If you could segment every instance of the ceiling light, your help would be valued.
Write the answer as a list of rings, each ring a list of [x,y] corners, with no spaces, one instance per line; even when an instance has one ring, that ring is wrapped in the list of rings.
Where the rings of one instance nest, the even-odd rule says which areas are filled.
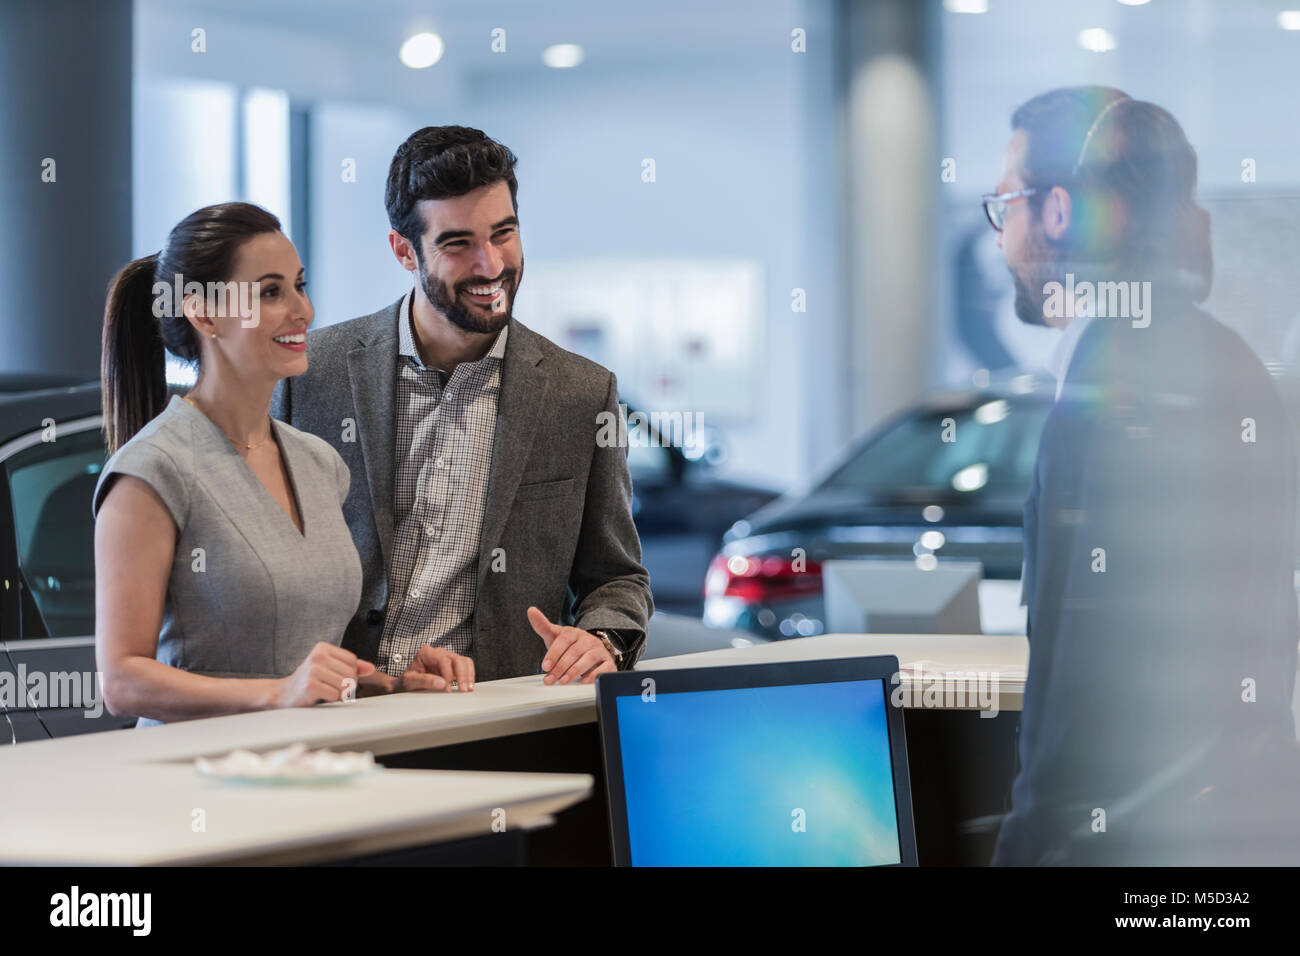
[[[416,34],[407,39],[402,45],[399,55],[401,62],[406,66],[413,69],[423,69],[431,66],[441,59],[444,49],[444,43],[439,35],[425,32]]]
[[[542,61],[546,66],[554,68],[569,68],[578,66],[584,60],[584,52],[582,46],[575,44],[556,44],[546,48],[542,54]]]
[[[1105,52],[1115,49],[1116,43],[1115,36],[1104,28],[1097,27],[1085,29],[1079,32],[1077,39],[1079,46],[1084,49],[1096,53]]]
[[[1284,30],[1300,30],[1300,10],[1286,10],[1278,13],[1277,18],[1278,26]]]
[[[988,12],[988,0],[944,0],[943,7],[947,12],[966,14],[980,14]]]

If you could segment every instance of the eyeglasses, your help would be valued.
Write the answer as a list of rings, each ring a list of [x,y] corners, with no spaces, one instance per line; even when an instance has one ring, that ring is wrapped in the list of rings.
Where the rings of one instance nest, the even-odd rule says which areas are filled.
[[[1033,188],[1025,188],[1019,190],[998,194],[986,194],[981,197],[983,208],[990,223],[996,232],[1002,232],[1008,204],[1018,199],[1034,195],[1037,190]]]

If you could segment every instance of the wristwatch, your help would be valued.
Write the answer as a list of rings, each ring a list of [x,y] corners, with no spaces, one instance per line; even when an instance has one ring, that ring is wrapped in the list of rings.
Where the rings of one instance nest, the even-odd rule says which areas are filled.
[[[612,638],[610,632],[602,629],[598,629],[591,632],[600,639],[608,653],[613,657],[616,667],[621,668],[624,655]]]

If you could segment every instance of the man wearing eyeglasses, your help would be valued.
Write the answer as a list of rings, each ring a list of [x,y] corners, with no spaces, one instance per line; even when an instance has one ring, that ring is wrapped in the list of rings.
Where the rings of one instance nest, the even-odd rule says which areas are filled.
[[[1016,313],[1024,322],[1063,330],[1052,361],[1059,397],[1045,423],[1025,518],[1025,592],[1031,652],[1018,743],[1020,766],[993,863],[1219,864],[1300,862],[1300,768],[1291,709],[1300,627],[1292,578],[1296,497],[1295,450],[1287,415],[1264,367],[1239,336],[1201,309],[1212,278],[1208,216],[1196,203],[1196,155],[1175,119],[1162,108],[1109,88],[1081,87],[1043,93],[1015,110],[1000,183],[983,202],[1014,281]],[[1132,290],[1145,291],[1143,316],[1134,315]]]

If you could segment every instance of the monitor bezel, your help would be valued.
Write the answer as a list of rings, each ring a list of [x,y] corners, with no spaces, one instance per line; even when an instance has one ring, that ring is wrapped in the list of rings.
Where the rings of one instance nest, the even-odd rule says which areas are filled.
[[[882,681],[885,700],[901,863],[884,865],[917,866],[917,854],[902,708],[893,704],[891,690],[899,679],[899,661],[895,655],[754,663],[693,668],[649,669],[600,674],[596,681],[596,702],[609,813],[610,832],[616,866],[631,866],[630,840],[616,707],[617,697],[642,696],[645,679],[654,679],[654,694],[874,680]]]

